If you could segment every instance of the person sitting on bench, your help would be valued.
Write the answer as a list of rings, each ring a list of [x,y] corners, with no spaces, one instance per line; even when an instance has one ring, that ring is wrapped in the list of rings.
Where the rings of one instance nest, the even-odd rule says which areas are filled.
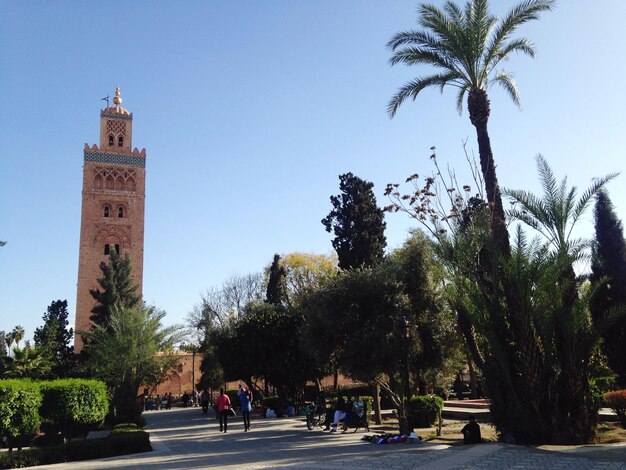
[[[464,444],[476,444],[482,442],[480,428],[478,424],[475,419],[475,415],[470,415],[468,424],[463,427],[461,431],[464,436]]]
[[[363,417],[364,413],[364,405],[362,401],[358,396],[353,396],[351,400],[351,406],[348,411],[344,419],[343,428],[342,432],[344,433],[347,431],[350,420],[359,420]]]
[[[335,409],[334,417],[332,425],[331,432],[336,432],[339,421],[346,418],[348,407],[343,396],[338,397],[337,405]]]

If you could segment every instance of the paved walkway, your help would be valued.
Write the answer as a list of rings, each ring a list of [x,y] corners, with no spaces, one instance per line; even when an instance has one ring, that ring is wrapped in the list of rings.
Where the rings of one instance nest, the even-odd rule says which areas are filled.
[[[216,419],[203,416],[197,407],[145,413],[154,451],[147,453],[101,460],[44,466],[53,469],[110,469],[114,468],[137,469],[199,469],[206,468],[271,469],[282,468],[302,470],[307,469],[500,469],[593,469],[626,470],[626,446],[588,446],[563,449],[565,453],[499,444],[484,444],[473,446],[451,446],[428,443],[413,444],[377,445],[361,441],[362,433],[330,434],[320,430],[308,431],[301,418],[272,420],[252,419],[251,432],[244,432],[240,417],[235,418],[229,423],[228,434],[220,433]]]

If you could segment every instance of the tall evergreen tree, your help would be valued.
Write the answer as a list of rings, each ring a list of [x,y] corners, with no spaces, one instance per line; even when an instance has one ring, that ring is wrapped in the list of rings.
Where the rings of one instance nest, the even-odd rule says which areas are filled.
[[[596,320],[601,320],[610,315],[613,309],[626,306],[626,241],[624,237],[622,222],[618,219],[611,201],[606,191],[600,191],[597,195],[594,213],[596,237],[592,248],[592,281],[599,283],[591,304],[592,314]],[[626,387],[626,328],[626,316],[622,316],[604,332],[602,349],[607,358],[609,366],[618,376],[618,386]]]
[[[278,306],[285,306],[287,302],[286,275],[286,271],[285,268],[281,262],[281,257],[275,253],[273,261],[269,269],[268,284],[266,294],[266,302]]]
[[[90,293],[97,303],[92,310],[91,320],[96,324],[101,325],[108,325],[110,320],[112,308],[115,306],[120,309],[131,309],[140,307],[142,301],[141,296],[137,294],[137,287],[134,283],[131,276],[132,269],[130,259],[127,253],[123,259],[115,250],[112,250],[110,255],[108,264],[103,262],[99,265],[103,275],[98,281],[101,289],[91,290],[90,288]]]
[[[335,236],[332,242],[333,247],[337,253],[339,268],[346,270],[356,268],[374,266],[383,260],[386,245],[384,213],[377,205],[375,196],[372,190],[373,183],[363,180],[349,172],[339,176],[341,194],[330,197],[333,208],[329,214],[321,221],[328,233],[333,232]]]
[[[75,358],[70,342],[73,337],[73,329],[68,327],[69,323],[68,318],[69,314],[67,306],[67,300],[57,300],[52,302],[43,316],[44,324],[42,327],[36,329],[34,333],[34,340],[36,348],[44,350],[47,355],[53,362],[52,372],[58,377],[66,377],[72,371]]]

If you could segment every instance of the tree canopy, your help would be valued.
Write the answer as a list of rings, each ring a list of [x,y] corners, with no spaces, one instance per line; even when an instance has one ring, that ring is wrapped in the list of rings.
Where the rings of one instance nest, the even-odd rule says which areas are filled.
[[[97,305],[93,306],[91,319],[94,324],[103,325],[107,325],[110,321],[112,309],[115,307],[119,309],[129,309],[140,307],[142,302],[141,296],[137,292],[137,287],[132,278],[132,271],[131,262],[127,252],[123,258],[114,250],[112,250],[109,257],[109,263],[100,263],[100,268],[102,275],[97,281],[101,288],[93,290],[89,290]]]
[[[332,232],[335,236],[332,242],[333,247],[337,253],[339,262],[339,269],[350,269],[373,266],[383,260],[386,245],[384,213],[377,205],[375,196],[372,189],[374,185],[350,173],[346,173],[339,176],[341,194],[329,198],[334,209],[321,221],[328,233]]]
[[[73,329],[68,327],[69,323],[68,319],[69,313],[67,307],[67,300],[56,300],[51,303],[43,317],[44,325],[36,329],[34,333],[34,338],[35,346],[44,350],[53,363],[52,372],[56,377],[68,377],[74,369],[75,363],[75,357],[73,348],[70,344],[73,337]]]
[[[609,366],[617,375],[618,386],[626,387],[626,328],[626,316],[623,311],[626,306],[626,242],[624,238],[622,222],[617,216],[607,191],[600,191],[597,195],[594,213],[595,223],[595,238],[592,251],[592,272],[591,279],[596,290],[592,299],[591,307],[594,319],[607,325],[603,333],[602,350],[606,356]]]

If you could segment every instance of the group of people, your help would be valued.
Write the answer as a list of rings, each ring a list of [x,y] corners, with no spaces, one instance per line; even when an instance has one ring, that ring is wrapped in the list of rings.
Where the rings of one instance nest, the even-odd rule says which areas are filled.
[[[150,395],[144,394],[140,396],[140,404],[143,410],[147,411],[152,410],[171,409],[172,397],[172,393],[166,393],[162,395],[158,394],[154,398]]]
[[[335,408],[327,410],[325,426],[324,430],[332,432],[336,432],[340,421],[343,420],[342,433],[347,433],[348,425],[352,419],[361,419],[365,413],[363,401],[356,395],[350,398],[347,403],[343,396],[339,396]],[[322,398],[322,403],[324,403],[324,399]]]
[[[340,421],[343,420],[342,433],[346,433],[351,420],[363,418],[365,411],[364,402],[356,395],[351,397],[347,402],[343,396],[338,397],[336,406],[327,410],[324,431],[336,432]],[[221,387],[220,393],[215,402],[216,413],[219,420],[220,432],[227,432],[228,416],[236,416],[230,398]],[[237,395],[240,403],[245,432],[250,431],[250,415],[253,397],[251,390],[239,384]],[[468,424],[462,430],[465,444],[473,444],[482,442],[480,428],[473,415],[470,415]],[[209,394],[206,389],[198,395],[205,415],[208,411]],[[319,399],[321,404],[325,404],[325,399],[322,395]]]
[[[190,406],[192,407],[199,406],[200,402],[200,395],[199,393],[195,388],[190,395],[186,390],[182,396],[182,399],[183,407],[186,408]]]
[[[219,418],[220,432],[227,432],[228,417],[235,415],[230,399],[221,387],[220,394],[215,402],[216,412]],[[240,402],[241,410],[244,426],[244,431],[250,431],[250,413],[252,410],[252,402],[253,396],[251,390],[239,384],[237,395]]]

